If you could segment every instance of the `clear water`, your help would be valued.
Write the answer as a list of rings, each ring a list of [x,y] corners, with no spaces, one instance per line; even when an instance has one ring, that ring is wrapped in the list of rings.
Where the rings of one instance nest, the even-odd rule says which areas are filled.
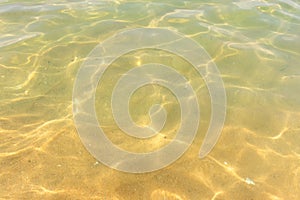
[[[0,153],[0,199],[197,199],[298,199],[300,195],[300,47],[300,2],[295,0],[258,1],[181,1],[177,0],[161,1],[35,1],[29,2],[1,0],[0,5]],[[202,78],[195,75],[191,66],[183,58],[164,52],[149,50],[134,51],[121,57],[111,65],[97,88],[96,103],[97,115],[108,138],[121,148],[136,152],[146,152],[155,150],[171,141],[180,118],[178,103],[172,94],[165,88],[153,85],[142,88],[133,95],[130,105],[133,120],[141,124],[149,124],[148,109],[154,103],[167,102],[166,109],[170,114],[161,135],[147,140],[138,140],[124,135],[113,121],[109,106],[111,91],[120,76],[131,66],[138,63],[157,62],[172,66],[187,76],[197,91],[201,113],[201,118],[197,135],[193,143],[181,158],[168,167],[151,173],[139,174],[124,173],[107,167],[96,160],[84,147],[77,133],[72,116],[72,92],[76,73],[87,56],[96,45],[120,31],[139,27],[162,27],[179,32],[193,39],[205,48],[220,70],[227,94],[227,116],[221,136],[217,144],[207,157],[199,160],[198,153],[209,124],[211,107],[208,91]]]

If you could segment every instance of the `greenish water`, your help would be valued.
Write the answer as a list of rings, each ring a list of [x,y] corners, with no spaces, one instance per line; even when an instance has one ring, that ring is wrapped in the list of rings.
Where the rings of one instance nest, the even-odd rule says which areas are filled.
[[[7,199],[209,199],[298,199],[300,195],[300,57],[300,2],[295,0],[257,1],[150,1],[16,1],[0,0],[0,170],[0,199]],[[174,136],[180,117],[177,101],[167,89],[155,85],[142,88],[133,95],[130,105],[133,120],[140,124],[149,124],[148,110],[151,104],[163,102],[169,115],[161,135],[143,141],[124,135],[114,122],[109,104],[112,90],[118,79],[130,66],[154,62],[172,66],[187,77],[197,92],[201,113],[198,133],[193,143],[181,158],[168,167],[154,172],[142,174],[130,174],[117,171],[103,165],[91,156],[81,142],[75,127],[72,114],[72,94],[74,81],[81,64],[96,45],[120,31],[141,27],[164,27],[178,32],[194,40],[204,47],[218,67],[225,86],[227,97],[227,114],[225,124],[219,141],[209,155],[202,159],[198,159],[198,153],[209,124],[211,107],[208,91],[202,78],[195,74],[190,64],[180,57],[169,53],[152,50],[143,50],[131,52],[119,58],[111,65],[97,88],[96,106],[98,118],[111,141],[120,147],[130,151],[141,152],[153,151],[170,142]]]

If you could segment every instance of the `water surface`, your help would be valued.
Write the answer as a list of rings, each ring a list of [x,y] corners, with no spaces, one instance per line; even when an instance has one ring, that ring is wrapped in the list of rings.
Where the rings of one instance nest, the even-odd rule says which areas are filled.
[[[2,0],[0,4],[0,142],[0,199],[206,199],[298,199],[300,195],[300,67],[300,4],[297,0],[255,1],[181,1],[177,0],[161,1],[34,1],[30,2]],[[111,91],[120,76],[132,66],[154,62],[172,66],[188,78],[198,95],[201,113],[201,117],[198,134],[190,148],[181,158],[171,165],[159,171],[143,174],[132,174],[120,172],[104,166],[89,154],[81,142],[76,130],[72,115],[72,90],[77,71],[91,50],[99,43],[120,31],[140,27],[162,27],[179,32],[196,41],[206,49],[220,70],[227,94],[227,116],[221,137],[212,152],[203,159],[198,159],[198,153],[209,124],[211,107],[209,93],[202,78],[195,75],[192,66],[180,57],[166,52],[151,50],[134,51],[119,58],[111,65],[97,88],[96,105],[98,117],[108,138],[121,148],[136,152],[146,152],[158,149],[172,140],[180,118],[178,103],[170,91],[157,85],[143,87],[134,94],[130,103],[132,117],[138,124],[149,124],[148,109],[154,103],[164,102],[167,111],[171,113],[161,134],[149,140],[138,140],[125,135],[118,128],[113,120],[110,107]]]

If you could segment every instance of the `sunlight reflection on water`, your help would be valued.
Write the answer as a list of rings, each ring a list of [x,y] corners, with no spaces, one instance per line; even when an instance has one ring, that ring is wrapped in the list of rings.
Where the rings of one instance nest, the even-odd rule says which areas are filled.
[[[6,1],[1,0],[0,5],[0,113],[0,168],[0,198],[8,199],[166,199],[296,199],[300,194],[299,188],[300,160],[300,90],[299,86],[300,74],[299,64],[300,60],[300,4],[296,1],[234,1],[230,3],[214,3],[206,1],[80,1],[39,1],[34,2]],[[89,53],[96,45],[116,33],[124,30],[142,27],[161,27],[177,31],[195,40],[205,48],[219,68],[225,86],[227,97],[227,118],[219,141],[209,156],[203,159],[198,159],[198,152],[209,125],[211,108],[209,94],[204,81],[195,76],[195,72],[187,61],[180,57],[166,52],[144,51],[131,52],[117,59],[110,67],[97,89],[95,106],[98,120],[103,122],[103,130],[114,144],[126,150],[135,152],[152,151],[172,141],[180,118],[178,103],[169,91],[162,87],[150,86],[138,90],[130,103],[132,119],[142,125],[149,124],[148,111],[152,104],[164,102],[164,107],[170,114],[160,135],[149,140],[140,140],[124,135],[114,122],[110,106],[111,89],[120,77],[132,66],[155,62],[171,66],[185,75],[197,92],[201,113],[201,118],[197,135],[191,146],[183,156],[173,164],[156,172],[136,175],[119,172],[102,165],[89,154],[81,143],[76,131],[72,116],[72,90],[77,71]]]

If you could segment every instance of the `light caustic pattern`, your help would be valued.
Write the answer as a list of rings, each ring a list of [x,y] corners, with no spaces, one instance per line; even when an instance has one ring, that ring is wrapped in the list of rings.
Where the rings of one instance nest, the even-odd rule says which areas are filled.
[[[155,151],[147,153],[137,153],[129,152],[118,147],[111,142],[106,136],[97,119],[95,108],[95,94],[98,83],[108,66],[121,56],[129,52],[148,48],[166,51],[182,57],[188,61],[196,70],[199,74],[199,78],[203,78],[210,94],[212,110],[210,124],[199,153],[200,158],[204,157],[212,150],[218,139],[224,123],[226,106],[226,96],[224,86],[218,70],[216,66],[204,48],[194,41],[182,35],[167,29],[155,28],[139,28],[121,32],[109,38],[95,47],[82,65],[76,77],[73,93],[73,113],[77,130],[80,137],[84,145],[91,154],[102,163],[117,170],[133,173],[140,173],[158,170],[170,164],[178,159],[187,149],[191,144],[198,130],[198,126],[200,118],[200,113],[197,96],[186,78],[170,66],[157,63],[149,63],[133,68],[126,73],[119,79],[112,92],[112,96],[111,103],[114,119],[120,129],[129,135],[134,137],[143,139],[152,137],[160,132],[164,126],[168,114],[163,106],[155,104],[150,108],[149,113],[151,122],[148,126],[144,127],[135,124],[130,115],[129,108],[129,102],[132,95],[137,89],[150,84],[157,84],[170,90],[176,97],[180,105],[181,121],[180,126],[174,139],[167,145]]]

